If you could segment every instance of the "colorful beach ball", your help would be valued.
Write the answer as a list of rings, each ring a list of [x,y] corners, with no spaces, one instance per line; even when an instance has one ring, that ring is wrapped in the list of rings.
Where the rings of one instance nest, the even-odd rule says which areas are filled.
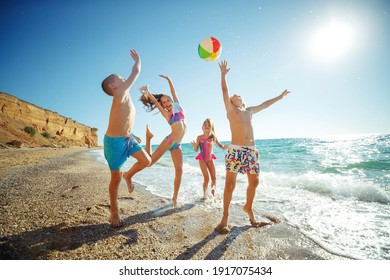
[[[204,60],[210,62],[214,61],[219,58],[220,55],[222,50],[222,47],[220,43],[216,38],[212,37],[207,37],[199,44],[198,49],[199,56]]]

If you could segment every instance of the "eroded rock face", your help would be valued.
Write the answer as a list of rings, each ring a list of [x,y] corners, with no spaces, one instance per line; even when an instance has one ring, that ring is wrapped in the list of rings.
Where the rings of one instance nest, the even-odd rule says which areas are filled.
[[[0,92],[0,143],[6,143],[14,140],[23,142],[30,146],[38,146],[52,144],[66,146],[73,146],[94,147],[98,146],[98,141],[97,128],[92,128],[76,122],[76,121],[49,110],[41,108],[35,105],[19,99],[3,92]],[[27,126],[33,127],[36,131],[36,136],[31,136],[22,130]]]

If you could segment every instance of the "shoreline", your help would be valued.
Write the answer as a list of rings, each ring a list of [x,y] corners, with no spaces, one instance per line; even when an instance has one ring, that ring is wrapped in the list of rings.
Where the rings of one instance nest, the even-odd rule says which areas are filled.
[[[48,148],[0,149],[1,164],[0,168],[1,180],[0,259],[57,260],[198,260],[206,259],[215,260],[311,260],[350,259],[326,251],[308,237],[279,217],[282,222],[255,229],[249,225],[249,221],[239,205],[231,205],[231,224],[234,228],[228,235],[220,235],[213,231],[222,214],[222,209],[202,207],[195,204],[185,204],[179,209],[172,208],[170,200],[156,196],[146,190],[145,186],[135,183],[135,190],[130,196],[123,184],[119,191],[119,204],[122,218],[125,222],[125,226],[118,229],[112,229],[109,223],[109,209],[108,186],[110,176],[107,166],[94,160],[88,153],[91,149],[79,148],[58,149]],[[259,218],[270,213],[256,213]]]

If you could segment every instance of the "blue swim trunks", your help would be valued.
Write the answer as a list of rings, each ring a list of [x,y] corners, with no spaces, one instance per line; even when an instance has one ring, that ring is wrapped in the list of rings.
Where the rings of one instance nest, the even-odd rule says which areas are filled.
[[[125,162],[129,156],[133,154],[138,151],[143,150],[143,148],[136,140],[132,133],[131,135],[120,137],[112,137],[105,135],[104,140],[104,155],[106,159],[111,170],[119,170]]]

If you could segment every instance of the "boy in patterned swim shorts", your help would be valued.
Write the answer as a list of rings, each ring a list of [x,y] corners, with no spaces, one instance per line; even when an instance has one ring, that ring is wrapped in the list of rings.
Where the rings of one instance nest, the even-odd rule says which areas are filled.
[[[247,174],[248,180],[247,198],[243,209],[248,215],[250,222],[253,227],[259,227],[270,223],[258,222],[255,218],[252,210],[252,206],[255,195],[256,189],[259,183],[259,175],[260,171],[259,164],[259,155],[256,150],[253,129],[251,120],[252,115],[270,106],[284,97],[290,92],[287,90],[283,91],[280,95],[272,99],[268,100],[257,106],[249,107],[247,109],[245,104],[241,97],[235,94],[229,98],[229,93],[226,80],[226,75],[229,71],[227,61],[222,61],[219,65],[221,72],[221,83],[224,102],[227,113],[227,117],[229,121],[232,137],[231,145],[225,158],[226,170],[226,177],[223,204],[223,215],[220,223],[215,229],[218,233],[225,234],[231,232],[228,223],[229,208],[238,173]]]

